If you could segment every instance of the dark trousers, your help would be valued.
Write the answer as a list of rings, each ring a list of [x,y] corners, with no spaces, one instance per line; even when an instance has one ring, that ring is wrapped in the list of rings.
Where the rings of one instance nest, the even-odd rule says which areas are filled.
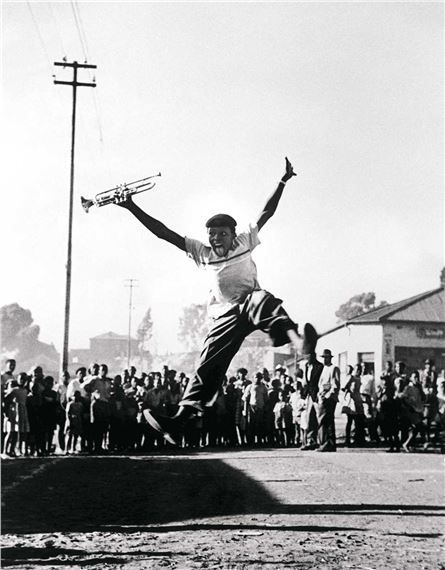
[[[214,403],[230,363],[246,337],[255,330],[259,329],[269,334],[273,340],[274,346],[280,346],[289,342],[287,331],[297,328],[281,305],[282,301],[264,290],[256,290],[249,294],[243,303],[234,307],[228,312],[215,320],[205,340],[198,368],[194,377],[190,379],[185,391],[180,405],[194,407],[200,410],[205,406],[210,406]]]
[[[336,449],[335,416],[335,410],[337,402],[331,398],[327,398],[325,399],[319,399],[319,402],[317,406],[318,434],[319,445],[321,449]]]
[[[265,416],[264,409],[253,406],[249,404],[247,408],[247,436],[249,443],[253,443],[256,436],[260,438],[264,436],[264,431]]]
[[[306,410],[308,421],[305,440],[306,445],[317,445],[318,437],[318,430],[317,405],[315,401],[312,396],[308,393],[306,400]]]
[[[347,422],[345,428],[345,443],[350,445],[351,441],[351,431],[352,425],[354,422],[354,444],[359,445],[363,445],[365,442],[365,418],[363,414],[347,414]]]
[[[109,449],[114,451],[118,450],[122,450],[124,447],[124,417],[112,417],[110,421],[109,436]]]
[[[108,420],[95,420],[91,425],[92,438],[93,448],[95,452],[103,451],[104,447],[103,448],[104,438],[108,429]]]

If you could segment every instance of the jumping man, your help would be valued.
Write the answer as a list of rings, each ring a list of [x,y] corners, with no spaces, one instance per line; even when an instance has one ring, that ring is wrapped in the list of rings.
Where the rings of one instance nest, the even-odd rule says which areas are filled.
[[[175,443],[175,435],[181,432],[186,420],[214,403],[230,363],[247,336],[255,330],[259,329],[269,334],[275,346],[281,346],[290,342],[299,355],[314,353],[318,337],[314,327],[308,323],[304,327],[303,334],[299,333],[298,326],[290,318],[282,306],[282,301],[260,287],[257,278],[257,270],[251,255],[254,248],[260,243],[258,233],[275,212],[287,182],[296,175],[287,157],[285,172],[276,189],[268,200],[255,225],[246,232],[236,234],[236,220],[227,214],[215,214],[206,223],[210,246],[206,245],[197,240],[181,236],[139,208],[130,197],[118,204],[128,210],[149,230],[158,237],[178,247],[194,260],[198,267],[210,272],[213,280],[208,303],[208,312],[212,322],[204,344],[196,374],[189,382],[179,405],[179,410],[174,417],[167,417],[145,410],[144,415],[152,427],[161,433],[168,442]]]

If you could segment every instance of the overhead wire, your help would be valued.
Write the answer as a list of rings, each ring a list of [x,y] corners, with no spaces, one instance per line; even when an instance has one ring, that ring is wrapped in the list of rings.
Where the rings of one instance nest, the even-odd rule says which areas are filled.
[[[31,3],[27,0],[26,4],[27,4],[31,17],[34,26],[42,49],[45,57],[47,61],[50,72],[51,79],[55,79],[56,75],[53,66],[53,62],[50,57],[44,38],[39,25],[37,17],[32,8]],[[62,99],[60,94],[58,90],[56,90],[56,97],[60,104],[62,103]]]
[[[63,57],[67,58],[67,52],[65,48],[62,35],[59,28],[57,15],[55,13],[52,2],[50,2],[49,5],[51,15],[56,32],[62,49],[62,53]]]
[[[84,26],[83,23],[79,6],[77,0],[72,1],[72,3],[75,8],[75,12],[76,11],[79,24],[79,27],[85,48],[87,59],[89,58],[88,49],[88,44]]]
[[[76,0],[70,0],[70,2],[79,38],[85,58],[85,62],[89,62],[89,54],[87,38],[81,15],[79,6]],[[94,88],[92,93],[99,134],[99,139],[102,145],[103,143],[103,133],[100,115],[98,100],[95,89]],[[91,69],[86,69],[91,79],[95,82],[95,77],[91,78]]]
[[[77,13],[75,3],[71,0],[70,1],[70,3],[72,10],[73,15],[80,42],[84,56],[85,64],[88,60],[88,51],[80,28],[80,24]]]
[[[48,64],[51,71],[51,76],[54,77],[54,73],[53,66],[52,62],[49,56],[49,52],[48,51],[37,21],[36,17],[32,8],[31,7],[31,3],[27,0],[26,4],[27,4],[38,38],[46,58]]]

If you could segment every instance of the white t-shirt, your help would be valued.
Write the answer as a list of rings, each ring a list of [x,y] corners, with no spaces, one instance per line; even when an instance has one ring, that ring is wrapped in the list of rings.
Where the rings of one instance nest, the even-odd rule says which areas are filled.
[[[257,271],[256,266],[251,256],[251,252],[260,242],[258,235],[258,226],[249,226],[249,231],[240,234],[235,237],[232,247],[225,257],[218,257],[211,247],[195,239],[185,238],[187,255],[193,259],[198,267],[205,269],[209,275],[211,280],[210,294],[208,304],[208,315],[215,318],[226,313],[235,305],[242,303],[250,292],[260,288],[257,278]]]
[[[85,397],[86,395],[84,384],[79,381],[77,377],[75,377],[69,381],[66,392],[66,398],[68,402],[72,396],[73,397],[75,392],[79,390],[81,397]]]

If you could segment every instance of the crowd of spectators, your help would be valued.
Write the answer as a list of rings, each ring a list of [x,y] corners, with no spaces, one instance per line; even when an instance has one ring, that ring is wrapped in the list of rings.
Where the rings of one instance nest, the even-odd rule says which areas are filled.
[[[376,379],[364,363],[348,367],[341,386],[339,369],[333,365],[329,349],[322,354],[323,364],[313,355],[292,377],[283,366],[279,366],[271,373],[265,369],[258,371],[249,379],[249,372],[244,368],[239,368],[235,376],[227,377],[213,405],[188,422],[181,445],[188,448],[215,447],[294,446],[304,450],[335,451],[337,446],[335,424],[339,422],[339,414],[345,414],[344,446],[386,446],[388,451],[411,451],[415,445],[426,449],[439,443],[445,416],[445,374],[436,372],[433,361],[427,360],[422,370],[415,370],[408,376],[403,362],[388,362],[380,378]],[[43,456],[55,453],[72,454],[118,454],[161,450],[166,443],[146,422],[143,412],[145,408],[169,415],[176,412],[188,379],[186,375],[164,366],[163,371],[138,374],[134,367],[110,379],[107,364],[93,364],[88,368],[79,367],[72,378],[66,370],[57,384],[52,376],[45,376],[41,366],[37,366],[29,373],[15,373],[16,361],[9,359],[1,376],[2,457]]]

